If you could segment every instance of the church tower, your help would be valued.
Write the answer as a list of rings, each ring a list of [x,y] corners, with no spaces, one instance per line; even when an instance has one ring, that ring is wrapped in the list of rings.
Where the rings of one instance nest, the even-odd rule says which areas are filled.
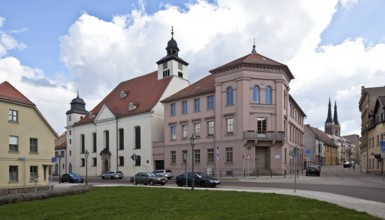
[[[78,93],[76,98],[73,99],[70,104],[71,106],[70,111],[69,109],[66,113],[67,117],[67,126],[71,126],[75,123],[82,119],[84,116],[89,114],[89,113],[85,108],[86,102],[85,104],[84,100],[79,97],[79,93]]]
[[[326,133],[331,135],[340,136],[340,125],[338,120],[337,105],[335,101],[334,110],[334,117],[332,118],[331,102],[329,97],[329,100],[327,118],[325,122],[325,133]]]
[[[339,138],[340,134],[340,125],[338,120],[337,107],[336,101],[335,100],[334,113],[333,121],[334,123],[334,135],[338,136]]]
[[[166,48],[167,54],[167,55],[156,62],[158,65],[158,80],[171,76],[177,76],[184,79],[188,80],[188,68],[187,70],[188,63],[182,59],[178,56],[179,49],[177,43],[173,38],[174,32],[172,27],[171,35],[171,39],[169,40]]]

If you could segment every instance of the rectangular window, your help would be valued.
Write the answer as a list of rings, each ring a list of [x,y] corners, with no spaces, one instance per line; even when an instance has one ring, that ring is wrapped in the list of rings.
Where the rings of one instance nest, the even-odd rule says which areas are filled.
[[[212,95],[208,96],[207,97],[207,109],[209,110],[213,110],[214,108],[214,96]]]
[[[171,164],[176,164],[176,151],[171,151]]]
[[[135,166],[141,166],[141,156],[137,155],[136,154]]]
[[[214,161],[214,149],[212,148],[208,149],[207,150],[207,155],[208,161],[206,162],[210,163],[213,163]]]
[[[200,126],[201,128],[200,123],[194,123],[194,132],[196,137],[200,137]]]
[[[16,136],[9,136],[9,151],[12,152],[18,152],[18,137]]]
[[[176,114],[176,104],[174,103],[173,102],[170,106],[170,114],[171,116],[175,116]]]
[[[84,153],[85,151],[85,135],[83,134],[81,134],[81,153]]]
[[[18,122],[18,111],[10,109],[9,112],[9,121],[14,122]]]
[[[135,129],[135,149],[141,149],[141,128],[140,126],[136,126]]]
[[[194,150],[194,162],[196,163],[200,163],[200,150],[198,149],[196,150]]]
[[[226,150],[226,163],[232,163],[233,161],[233,149],[231,147],[227,147]]]
[[[182,101],[182,114],[187,114],[188,113],[187,102],[188,101]]]
[[[214,121],[208,121],[207,124],[207,130],[208,136],[214,136]]]
[[[227,118],[226,121],[226,133],[229,134],[233,134],[234,130],[234,122],[233,118]]]
[[[200,100],[201,99],[198,98],[194,99],[194,112],[200,112]]]
[[[188,128],[187,124],[183,124],[181,125],[182,127],[182,138],[184,139],[188,138],[188,129],[186,128]]]
[[[18,181],[18,166],[9,166],[9,181],[12,182]]]
[[[85,167],[85,158],[81,158],[81,167]]]
[[[94,157],[93,159],[93,163],[92,166],[95,167],[97,166],[97,158]]]
[[[124,150],[124,129],[120,128],[119,131],[119,150]]]
[[[119,166],[124,166],[124,157],[123,156],[119,156]]]
[[[266,134],[267,126],[267,119],[265,118],[257,118],[257,134]]]
[[[174,125],[170,127],[171,139],[172,140],[176,140],[176,128]]]
[[[107,131],[104,131],[105,141],[105,148],[108,149],[109,149],[109,131],[105,130]]]
[[[36,178],[38,178],[38,166],[30,166],[30,177],[31,179]]]
[[[185,163],[187,162],[188,158],[188,151],[187,150],[183,150],[182,153],[182,162]]]
[[[95,131],[93,134],[92,132],[93,140],[93,152],[96,152],[97,150],[97,137]]]
[[[33,153],[38,153],[38,139],[36,138],[30,138],[30,152]]]

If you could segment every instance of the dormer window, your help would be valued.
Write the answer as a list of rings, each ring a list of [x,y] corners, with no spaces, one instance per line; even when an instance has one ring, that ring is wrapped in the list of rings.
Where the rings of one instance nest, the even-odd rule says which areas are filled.
[[[168,63],[166,62],[164,63],[163,64],[163,69],[167,69],[168,67]]]
[[[126,91],[121,91],[119,95],[120,100],[121,99],[123,99],[128,95],[124,92]]]
[[[135,110],[137,107],[134,103],[130,102],[128,106],[128,110],[131,111]]]

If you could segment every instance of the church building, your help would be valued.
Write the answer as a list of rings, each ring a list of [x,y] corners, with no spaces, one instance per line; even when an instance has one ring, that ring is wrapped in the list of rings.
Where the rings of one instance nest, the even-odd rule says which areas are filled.
[[[123,172],[125,176],[131,176],[140,171],[152,171],[154,167],[152,156],[153,142],[163,141],[164,125],[164,108],[160,101],[189,85],[188,76],[188,63],[179,57],[179,49],[172,30],[171,37],[166,48],[166,55],[157,62],[157,70],[120,83],[96,106],[90,111],[86,110],[84,101],[79,96],[72,100],[70,109],[67,113],[67,160],[68,172],[76,172],[84,176],[87,170],[89,176],[99,176],[110,170],[118,170]]]

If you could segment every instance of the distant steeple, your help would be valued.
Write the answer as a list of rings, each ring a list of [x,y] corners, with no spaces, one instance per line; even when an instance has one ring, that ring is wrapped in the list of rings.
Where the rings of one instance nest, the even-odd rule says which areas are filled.
[[[339,125],[338,117],[337,110],[337,105],[335,101],[334,111],[334,115],[333,120],[335,125]]]
[[[324,123],[333,123],[331,109],[331,102],[329,97],[329,99],[328,110],[326,122]]]
[[[255,46],[255,37],[254,40],[253,48],[251,53],[254,54],[256,53]]]

